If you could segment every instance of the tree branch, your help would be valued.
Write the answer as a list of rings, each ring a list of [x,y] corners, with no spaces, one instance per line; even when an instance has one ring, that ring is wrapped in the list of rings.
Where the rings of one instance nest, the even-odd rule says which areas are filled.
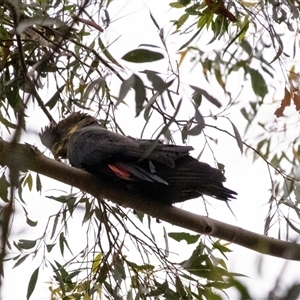
[[[108,199],[116,204],[128,207],[142,212],[170,223],[199,233],[208,235],[228,241],[258,252],[286,259],[300,261],[300,245],[296,243],[283,241],[275,239],[262,235],[231,225],[203,216],[198,215],[161,203],[149,198],[145,195],[137,194],[121,188],[118,184],[114,184],[111,182],[100,180],[96,177],[82,170],[71,167],[67,165],[44,156],[37,148],[29,145],[12,144],[0,139],[0,165],[18,168],[22,171],[31,170],[72,186],[89,193],[95,197]]]

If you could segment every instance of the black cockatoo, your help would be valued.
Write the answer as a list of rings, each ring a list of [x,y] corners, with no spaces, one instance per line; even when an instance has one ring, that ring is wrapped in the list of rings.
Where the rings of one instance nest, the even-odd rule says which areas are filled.
[[[211,196],[217,199],[227,201],[234,198],[237,193],[223,186],[225,178],[221,171],[211,167],[207,164],[199,161],[189,155],[189,151],[194,149],[189,146],[166,145],[156,140],[135,139],[130,137],[126,137],[109,131],[101,126],[94,117],[83,113],[73,113],[56,125],[52,124],[44,129],[40,135],[42,143],[51,150],[55,158],[67,158],[72,166],[82,169],[104,179],[114,181],[126,188],[140,193],[144,193],[155,201],[160,201],[170,204],[198,197],[203,194]]]

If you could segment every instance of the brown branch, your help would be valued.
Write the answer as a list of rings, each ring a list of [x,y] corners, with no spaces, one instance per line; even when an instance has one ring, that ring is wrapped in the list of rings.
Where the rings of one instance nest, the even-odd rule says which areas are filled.
[[[286,259],[300,261],[300,245],[296,243],[283,241],[275,239],[262,235],[231,225],[203,216],[197,215],[150,199],[145,195],[138,195],[126,190],[122,189],[117,185],[110,182],[101,181],[96,177],[82,170],[74,168],[62,163],[46,157],[35,147],[28,145],[15,145],[12,150],[12,144],[0,139],[0,165],[12,167],[17,167],[21,170],[31,170],[57,180],[85,191],[98,198],[105,198],[119,205],[129,207],[170,223],[199,233],[208,235],[228,241],[258,252]]]

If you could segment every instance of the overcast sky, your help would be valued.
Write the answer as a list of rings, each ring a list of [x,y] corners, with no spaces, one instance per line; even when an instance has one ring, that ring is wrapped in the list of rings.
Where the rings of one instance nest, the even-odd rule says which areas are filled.
[[[270,182],[265,164],[259,161],[255,163],[241,155],[235,141],[227,136],[219,135],[218,145],[214,150],[218,161],[225,164],[227,181],[225,185],[239,193],[238,199],[232,202],[231,207],[234,212],[236,219],[222,201],[212,201],[208,211],[210,217],[259,233],[263,233],[264,221],[268,207],[267,202],[270,195]],[[109,41],[113,41],[118,38],[108,49],[118,61],[126,53],[144,43],[161,46],[157,31],[149,16],[150,11],[168,36],[168,44],[170,51],[175,53],[185,39],[170,35],[170,21],[172,13],[168,5],[169,1],[133,1],[113,0],[110,10],[112,22],[102,35]],[[262,257],[254,252],[232,244],[233,253],[228,255],[229,259],[229,271],[242,273],[250,277],[244,279],[256,300],[263,296],[272,288],[278,276],[280,276],[282,285],[286,287],[292,284],[296,278],[300,278],[300,266],[298,262],[287,262],[281,259],[266,256]],[[25,299],[26,291],[29,278],[23,276],[18,279],[18,288],[12,288],[12,284],[19,274],[28,274],[27,265],[8,272],[4,282],[4,288],[3,299]],[[133,107],[128,107],[124,105],[119,107],[118,117],[125,133],[132,136],[136,136],[140,134],[141,119],[134,118],[135,114]],[[190,65],[181,68],[181,77],[183,82],[211,88],[204,78],[199,75],[196,70],[190,74]],[[197,199],[186,202],[177,206],[201,214],[205,214],[202,203]],[[229,117],[239,128],[242,134],[244,123],[239,112],[240,107],[238,106],[231,111]],[[31,209],[32,215],[38,217],[39,213],[45,208],[45,203],[41,203],[40,195],[36,195],[37,199],[32,199],[35,209]],[[47,284],[38,288],[31,299],[48,299]],[[127,67],[126,71],[129,76],[133,70],[139,72],[144,66],[121,62]],[[238,94],[243,78],[237,78],[232,84],[232,94]],[[193,154],[196,158],[201,148],[198,138],[193,138],[188,142],[196,148]],[[213,87],[213,95],[226,101],[221,89]],[[37,135],[39,128],[31,134],[32,142],[38,145],[42,148]],[[57,204],[48,202],[46,210],[57,211]],[[204,154],[204,158],[212,165],[213,160],[209,154]],[[273,118],[272,112],[266,111],[265,118]],[[225,121],[219,121],[218,126],[228,126]],[[203,49],[210,46],[201,41]],[[173,19],[177,18],[178,14],[176,10]],[[26,230],[23,238],[28,238]],[[234,297],[234,292],[232,292],[230,298]],[[46,117],[44,125],[47,125]],[[172,232],[172,226],[168,227]],[[151,127],[148,132],[150,136]],[[162,65],[162,69],[166,66]]]

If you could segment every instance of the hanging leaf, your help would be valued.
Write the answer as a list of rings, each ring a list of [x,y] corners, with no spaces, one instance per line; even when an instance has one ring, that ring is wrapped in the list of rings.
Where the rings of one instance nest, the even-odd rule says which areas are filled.
[[[99,36],[98,41],[98,43],[103,53],[110,61],[118,66],[123,69],[122,65],[117,62],[117,61],[108,50],[106,46],[105,46]]]
[[[201,103],[202,99],[202,95],[203,96],[214,105],[218,107],[219,108],[222,106],[219,100],[218,100],[207,92],[207,91],[195,86],[191,85],[190,86],[194,91],[192,98],[197,106],[198,107]]]
[[[25,179],[23,183],[23,187],[25,187],[27,184],[30,192],[32,190],[33,182],[33,181],[31,173],[28,173],[28,174]]]
[[[37,172],[36,177],[36,188],[37,192],[40,192],[42,188],[41,180],[39,175]]]
[[[145,73],[146,74],[148,79],[151,81],[153,88],[161,94],[168,89],[173,82],[175,80],[168,81],[170,82],[165,82],[161,77],[157,75],[157,72],[149,70],[145,70],[141,73]]]
[[[15,268],[20,265],[26,260],[29,255],[30,254],[27,254],[23,256],[19,259],[17,261],[13,267],[11,268]],[[14,261],[16,259],[15,257]]]
[[[27,292],[27,300],[30,298],[35,288],[37,281],[39,272],[39,268],[37,268],[32,274],[30,279],[29,282]]]
[[[134,74],[132,74],[129,78],[123,81],[121,85],[119,94],[118,99],[116,105],[117,106],[122,102],[128,93],[131,88],[133,87],[134,83]]]
[[[152,14],[151,13],[150,11],[150,17],[152,21],[158,30],[160,30],[160,28],[156,20]]]
[[[46,244],[47,252],[50,253],[51,252],[53,248],[56,244]]]
[[[268,92],[268,88],[266,83],[263,77],[260,73],[260,72],[256,70],[251,68],[247,68],[251,77],[251,80],[252,88],[255,94],[259,96],[263,99]]]
[[[238,130],[236,126],[231,122],[230,122],[233,128],[234,134],[239,148],[241,152],[242,154],[243,152],[243,142]]]
[[[120,88],[119,96],[117,101],[116,106],[121,102],[122,102],[125,97],[132,87],[135,91],[136,112],[136,116],[138,116],[143,109],[143,104],[146,98],[146,93],[144,84],[140,77],[134,74],[132,74],[128,79],[123,82]]]
[[[27,217],[29,216],[26,216],[26,222],[29,226],[34,227],[36,226],[38,222],[36,221],[32,221],[32,220]]]
[[[18,243],[18,246],[23,249],[29,249],[33,248],[36,244],[36,240],[30,240],[20,239]]]
[[[200,236],[200,234],[193,235],[185,232],[174,232],[172,233],[168,233],[168,236],[173,239],[179,242],[183,240],[184,240],[188,243],[186,244],[192,244],[197,242]]]
[[[8,181],[7,181],[5,176],[4,175],[3,173],[2,176],[0,178],[0,197],[4,202],[8,202],[9,201],[8,198],[8,188],[10,185]]]
[[[145,49],[136,49],[129,52],[122,57],[122,59],[129,62],[138,63],[144,63],[151,62],[163,59],[164,57],[164,55],[158,52],[152,51]]]
[[[60,96],[65,87],[65,84],[64,84],[60,87],[59,87],[51,98],[45,105],[46,106],[48,106],[50,110],[55,107],[55,106],[60,99]]]

